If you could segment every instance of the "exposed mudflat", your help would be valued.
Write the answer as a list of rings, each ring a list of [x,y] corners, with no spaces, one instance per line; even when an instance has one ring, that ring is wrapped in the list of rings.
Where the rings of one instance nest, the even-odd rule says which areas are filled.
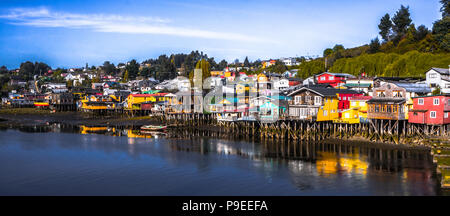
[[[114,126],[137,125],[154,124],[161,123],[156,119],[154,119],[148,116],[142,117],[127,117],[121,116],[97,117],[90,115],[86,115],[85,113],[75,112],[45,113],[38,112],[34,114],[32,113],[0,113],[0,124],[15,125],[37,125],[55,123],[60,123],[76,125],[109,125]]]

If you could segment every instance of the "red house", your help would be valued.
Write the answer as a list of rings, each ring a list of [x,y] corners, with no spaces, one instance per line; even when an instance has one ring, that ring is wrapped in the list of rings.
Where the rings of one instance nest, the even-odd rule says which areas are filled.
[[[450,114],[450,95],[438,95],[434,96],[413,97],[413,109],[409,111],[409,117],[408,119],[409,123],[423,124],[434,125],[444,125],[450,123],[449,112]]]
[[[298,78],[288,77],[290,78],[287,78],[289,82],[289,86],[296,86],[302,83],[302,80]]]
[[[340,112],[346,109],[349,109],[350,107],[350,100],[352,97],[356,97],[363,96],[363,94],[362,93],[351,90],[341,89],[343,90],[338,91],[338,96],[339,100],[338,105],[338,109]]]
[[[343,73],[335,73],[325,72],[318,75],[316,75],[318,84],[329,84],[334,87],[341,86],[345,84],[347,79],[350,78],[355,78],[355,76],[349,74]]]

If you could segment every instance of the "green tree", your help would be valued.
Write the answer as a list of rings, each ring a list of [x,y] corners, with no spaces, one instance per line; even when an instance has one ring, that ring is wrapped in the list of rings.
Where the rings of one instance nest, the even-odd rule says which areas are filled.
[[[105,73],[106,74],[111,75],[109,74],[114,74],[116,69],[116,67],[108,61],[105,61],[103,64],[103,70]]]
[[[341,51],[345,49],[343,45],[337,44],[333,47],[333,52],[336,52],[334,53]]]
[[[68,80],[66,83],[67,88],[72,88],[73,86],[73,80]]]
[[[450,16],[450,0],[440,0],[440,2],[442,5],[441,9],[439,10],[442,12],[442,16],[443,18],[449,16]]]
[[[221,70],[225,69],[228,65],[227,61],[225,60],[223,60],[219,62],[218,67],[218,68],[216,69]]]
[[[375,53],[379,51],[380,49],[380,42],[377,36],[375,39],[371,40],[371,43],[369,45],[368,53]]]
[[[405,7],[406,6],[401,5],[401,7],[396,13],[393,17],[392,20],[393,24],[392,28],[395,34],[396,40],[398,41],[406,34],[407,30],[410,25],[412,21],[410,17],[409,6]]]
[[[139,65],[135,59],[131,60],[126,66],[126,69],[128,73],[128,78],[130,79],[134,79],[138,76],[139,70]]]
[[[441,94],[441,90],[439,86],[438,86],[432,91],[432,95],[440,95]]]
[[[284,72],[288,69],[284,63],[282,61],[278,60],[275,62],[275,66],[274,64],[271,69],[273,69],[270,71],[274,71],[272,72],[276,73],[280,74]]]
[[[432,32],[433,36],[438,44],[439,44],[440,48],[441,49],[448,52],[450,51],[449,39],[450,35],[449,36],[450,30],[450,16],[447,16],[442,18],[442,19],[437,21],[433,24],[433,28]]]
[[[152,71],[151,71],[150,67],[143,67],[139,74],[140,74],[140,76],[147,78],[151,76]]]
[[[124,83],[129,81],[129,74],[128,70],[126,70],[123,76],[122,82],[124,82]]]
[[[323,57],[326,57],[332,54],[333,53],[333,49],[329,48],[328,48],[324,50],[323,53]]]
[[[425,26],[424,25],[420,25],[417,29],[416,34],[414,36],[416,41],[420,41],[424,39],[427,35],[428,34],[430,33],[429,29]]]
[[[244,67],[250,67],[250,65],[247,55],[244,61]]]
[[[379,24],[378,27],[380,31],[379,33],[383,40],[385,41],[389,41],[390,39],[392,24],[393,26],[391,19],[390,20],[390,16],[387,12],[381,19]]]
[[[209,62],[204,59],[201,59],[201,60],[197,62],[195,69],[202,69],[202,80],[206,79],[206,78],[211,76],[210,67],[210,66]]]
[[[0,67],[0,74],[7,74],[8,72],[8,71],[7,67],[3,65],[4,66]]]

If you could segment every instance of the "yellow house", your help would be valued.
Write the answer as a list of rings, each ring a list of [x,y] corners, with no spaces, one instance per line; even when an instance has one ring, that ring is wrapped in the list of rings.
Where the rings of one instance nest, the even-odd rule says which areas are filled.
[[[130,94],[127,99],[127,108],[130,110],[140,110],[141,108],[141,104],[144,103],[150,103],[148,102],[154,103],[163,101],[167,101],[171,98],[170,97],[166,97],[164,96],[168,94],[166,93],[157,93],[153,94]]]
[[[111,104],[111,99],[109,96],[97,95],[92,95],[88,96],[84,96],[84,97],[81,101],[82,105],[82,109],[89,110],[101,110],[106,109],[109,107],[107,106]]]
[[[323,104],[319,109],[317,115],[317,121],[332,121],[339,118],[338,107],[339,100],[337,96],[326,96],[324,97],[323,98]]]
[[[220,76],[224,75],[223,71],[211,71],[210,74],[211,72],[211,76]]]
[[[351,124],[366,123],[367,121],[367,114],[368,106],[366,102],[372,98],[369,96],[357,96],[349,98],[350,104],[349,109],[343,110],[340,118],[333,121],[336,123],[346,123]]]
[[[257,75],[257,82],[268,82],[268,79],[266,75],[262,73],[261,73]]]
[[[233,73],[230,71],[226,71],[224,74],[224,75],[226,78],[231,77]]]

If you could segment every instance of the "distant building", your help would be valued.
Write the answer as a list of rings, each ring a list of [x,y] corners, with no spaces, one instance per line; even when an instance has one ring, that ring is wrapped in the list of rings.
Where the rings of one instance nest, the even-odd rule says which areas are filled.
[[[372,92],[371,89],[372,89],[374,84],[374,80],[371,78],[351,78],[347,79],[345,84],[343,85],[349,89],[355,90],[358,91],[363,92],[367,95],[372,96]]]
[[[300,63],[296,61],[296,58],[290,57],[288,58],[283,58],[279,59],[287,66],[290,66],[299,65]]]
[[[426,74],[426,81],[425,81],[430,87],[434,89],[438,87],[440,87],[442,93],[450,93],[450,73],[449,69],[437,68],[431,68]]]
[[[317,78],[317,83],[320,84],[329,84],[333,86],[334,87],[342,86],[345,85],[347,79],[353,78],[357,78],[354,76],[349,74],[343,73],[337,73],[325,72],[316,76]]]

